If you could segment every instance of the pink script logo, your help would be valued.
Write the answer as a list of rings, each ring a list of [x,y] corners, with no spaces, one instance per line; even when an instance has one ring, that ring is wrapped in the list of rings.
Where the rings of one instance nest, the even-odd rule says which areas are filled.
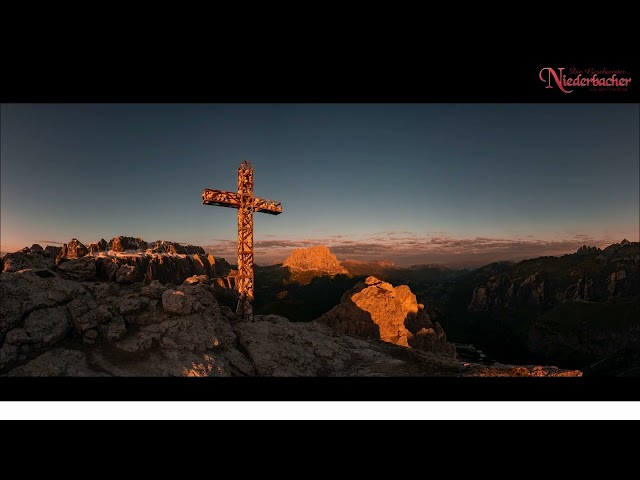
[[[559,68],[545,67],[540,70],[538,79],[547,84],[546,89],[557,87],[564,93],[572,93],[574,89],[568,89],[565,87],[589,87],[588,91],[627,91],[628,84],[633,80],[629,77],[617,77],[626,74],[626,70],[613,70],[590,68],[583,69],[575,68],[570,68],[568,76],[564,74],[565,68]]]

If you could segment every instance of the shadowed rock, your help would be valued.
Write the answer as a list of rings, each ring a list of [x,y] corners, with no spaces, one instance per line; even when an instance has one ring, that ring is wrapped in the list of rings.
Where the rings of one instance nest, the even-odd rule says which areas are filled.
[[[62,263],[58,266],[58,271],[63,275],[68,278],[81,281],[88,281],[96,278],[96,263],[93,257],[89,256],[74,260],[73,260]]]
[[[55,268],[55,256],[51,250],[43,250],[37,243],[31,247],[26,247],[17,252],[5,255],[2,259],[0,271],[5,272],[14,272],[25,269],[36,269],[43,270]]]
[[[447,355],[435,355],[431,352],[446,353],[446,336],[439,325],[431,321],[408,289],[389,285],[372,278],[353,290],[349,299],[354,304],[377,298],[388,312],[404,314],[404,325],[393,319],[394,329],[407,331],[397,339],[405,338],[410,348],[370,338],[344,335],[318,322],[293,323],[277,315],[255,316],[255,322],[242,321],[227,307],[221,308],[214,294],[215,287],[201,283],[174,286],[152,281],[147,285],[140,283],[71,280],[56,271],[43,278],[31,270],[0,274],[0,375],[41,376],[53,375],[184,376],[307,376],[444,376],[499,375],[556,376],[581,374],[546,367],[522,366],[482,366],[462,363]],[[362,321],[379,317],[372,303]],[[381,322],[377,333],[393,330]],[[116,273],[122,266],[137,267],[117,264]]]

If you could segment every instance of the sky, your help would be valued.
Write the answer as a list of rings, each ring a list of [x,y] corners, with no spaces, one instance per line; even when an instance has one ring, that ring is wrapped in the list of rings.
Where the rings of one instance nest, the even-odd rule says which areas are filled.
[[[201,205],[203,188],[237,190],[237,166],[245,159],[254,165],[255,195],[283,202],[282,215],[255,214],[255,262],[261,265],[281,261],[295,248],[326,244],[340,259],[391,260],[400,265],[435,263],[455,267],[479,266],[497,260],[513,260],[574,252],[581,244],[604,246],[623,240],[639,241],[639,105],[633,104],[41,104],[1,104],[1,116],[0,250],[12,252],[30,244],[59,245],[75,237],[84,243],[121,235],[196,244],[235,263],[237,224],[235,209]]]

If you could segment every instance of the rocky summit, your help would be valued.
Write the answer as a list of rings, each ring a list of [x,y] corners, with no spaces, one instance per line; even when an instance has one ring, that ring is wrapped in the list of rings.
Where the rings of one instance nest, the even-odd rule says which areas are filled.
[[[438,322],[432,322],[423,304],[419,304],[407,285],[394,286],[371,276],[343,295],[341,303],[315,321],[327,325],[339,333],[358,335],[381,340],[406,347],[410,347],[425,351],[443,354],[450,357],[455,357],[455,346],[447,341],[446,333]]]
[[[136,275],[139,259],[131,264],[124,260],[106,274],[100,259],[121,260],[126,252],[90,252],[80,258],[67,258],[56,266],[57,253],[33,246],[4,261],[0,281],[0,375],[17,376],[489,376],[579,376],[582,372],[562,370],[553,367],[496,365],[489,366],[462,362],[455,358],[439,326],[431,322],[408,288],[394,287],[371,277],[345,298],[366,310],[383,334],[376,337],[368,330],[358,327],[346,329],[323,321],[294,323],[278,315],[257,315],[253,322],[239,320],[229,307],[220,303],[226,294],[209,275],[193,275],[178,284]],[[172,255],[136,252],[133,256],[167,258]],[[340,313],[335,315],[343,323],[350,323]],[[72,246],[75,252],[82,251],[78,241]],[[386,323],[382,317],[385,311],[391,317]],[[421,336],[425,339],[421,344],[413,341]]]

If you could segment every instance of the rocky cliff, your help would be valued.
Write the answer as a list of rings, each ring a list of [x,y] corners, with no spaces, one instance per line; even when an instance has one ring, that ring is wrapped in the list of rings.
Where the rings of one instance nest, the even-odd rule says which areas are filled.
[[[443,289],[443,314],[440,318],[448,333],[459,341],[476,344],[493,357],[513,362],[545,361],[567,367],[585,368],[633,341],[628,335],[638,335],[638,330],[632,330],[640,314],[640,243],[624,241],[602,248],[583,246],[576,253],[555,257],[542,257],[515,263],[502,262],[489,265],[458,277]],[[635,368],[632,361],[628,368]]]
[[[255,322],[239,321],[229,308],[220,305],[206,276],[189,278],[183,285],[164,285],[156,280],[149,283],[87,280],[70,278],[70,271],[32,268],[0,273],[0,374],[15,376],[365,376],[504,376],[579,376],[579,371],[564,371],[551,367],[495,365],[490,367],[460,362],[449,356],[438,355],[385,342],[339,334],[320,322],[292,323],[285,318],[273,315],[257,316]],[[92,256],[64,262],[61,266],[81,262],[92,265]]]
[[[394,344],[455,357],[455,346],[447,341],[446,334],[438,322],[433,323],[423,305],[418,303],[415,296],[406,285],[395,286],[371,276],[343,295],[340,303],[315,321],[327,325],[337,332],[378,339]]]
[[[563,302],[578,300],[602,302],[617,297],[626,297],[640,294],[640,243],[625,241],[612,245],[603,250],[593,247],[582,246],[575,254],[558,257],[545,257],[521,262],[504,271],[498,273],[483,281],[481,270],[475,272],[480,284],[474,287],[468,307],[470,311],[489,311],[498,308],[539,307],[550,307]]]

